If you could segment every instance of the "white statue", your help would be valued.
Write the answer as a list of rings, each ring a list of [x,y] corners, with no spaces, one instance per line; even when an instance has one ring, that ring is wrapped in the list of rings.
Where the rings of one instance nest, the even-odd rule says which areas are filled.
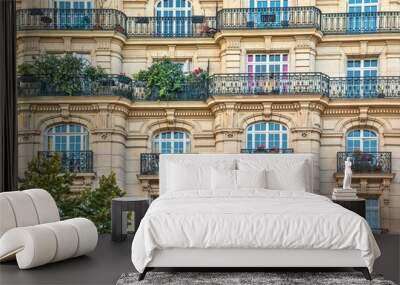
[[[346,160],[345,163],[344,177],[343,184],[343,190],[351,190],[352,170],[351,168],[352,164],[352,163],[349,156]]]

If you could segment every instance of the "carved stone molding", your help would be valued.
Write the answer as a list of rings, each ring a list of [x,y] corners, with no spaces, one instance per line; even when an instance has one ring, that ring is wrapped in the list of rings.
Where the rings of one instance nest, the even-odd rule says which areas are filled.
[[[368,114],[400,114],[400,108],[398,107],[383,107],[375,108],[369,107],[368,110]]]
[[[175,111],[175,116],[178,117],[202,117],[200,118],[209,117],[213,117],[213,116],[212,112],[205,110],[203,111],[182,110],[178,111]]]
[[[99,110],[99,106],[96,104],[71,104],[69,108],[70,111],[73,112],[98,112]]]
[[[99,50],[105,50],[109,51],[111,48],[111,38],[96,38],[96,49]]]
[[[131,117],[139,117],[152,118],[156,118],[165,117],[166,114],[165,111],[158,110],[150,111],[152,110],[146,111],[139,111],[133,110],[135,111],[129,111],[128,116]]]
[[[226,48],[229,49],[240,49],[241,45],[241,37],[227,37],[226,39],[225,37],[226,44]]]
[[[322,115],[327,116],[344,116],[342,115],[349,116],[354,116],[359,114],[359,109],[353,108],[347,108],[343,107],[345,108],[328,108],[323,111]]]
[[[361,123],[364,123],[368,121],[368,107],[360,107],[359,110],[359,119]]]
[[[298,103],[290,103],[276,104],[276,103],[272,105],[272,110],[277,111],[296,111],[300,109],[300,104]]]
[[[60,112],[61,110],[61,108],[59,104],[34,104],[30,105],[30,110],[33,112]]]

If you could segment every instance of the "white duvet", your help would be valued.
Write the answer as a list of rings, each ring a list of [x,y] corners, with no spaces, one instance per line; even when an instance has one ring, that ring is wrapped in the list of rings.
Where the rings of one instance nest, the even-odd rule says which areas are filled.
[[[260,189],[260,190],[239,191],[218,197],[204,195],[200,196],[195,192],[167,193],[154,201],[141,222],[132,244],[132,261],[136,269],[141,273],[152,258],[155,249],[176,248],[269,248],[278,249],[282,248],[297,249],[359,249],[367,266],[371,272],[374,261],[380,255],[380,251],[366,221],[356,214],[339,206],[325,197],[305,192],[280,191]]]

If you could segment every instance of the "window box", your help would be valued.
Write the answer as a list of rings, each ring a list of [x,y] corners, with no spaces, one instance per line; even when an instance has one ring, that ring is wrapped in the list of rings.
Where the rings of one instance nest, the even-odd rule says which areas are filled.
[[[203,16],[192,16],[192,23],[196,24],[203,23],[205,19],[205,17]]]

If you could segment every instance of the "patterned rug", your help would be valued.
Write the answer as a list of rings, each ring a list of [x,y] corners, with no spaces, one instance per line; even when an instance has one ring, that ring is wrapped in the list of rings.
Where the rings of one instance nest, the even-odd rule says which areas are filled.
[[[374,276],[372,281],[366,280],[360,272],[320,272],[316,273],[308,272],[221,272],[148,272],[144,280],[138,282],[138,273],[133,273],[123,274],[115,285],[142,285],[153,284],[162,285],[166,284],[171,285],[201,284],[224,285],[256,285],[262,284],[271,285],[292,285],[305,284],[310,285],[314,284],[319,285],[356,285],[360,284],[377,285],[396,285],[391,281],[384,280],[381,276]]]

